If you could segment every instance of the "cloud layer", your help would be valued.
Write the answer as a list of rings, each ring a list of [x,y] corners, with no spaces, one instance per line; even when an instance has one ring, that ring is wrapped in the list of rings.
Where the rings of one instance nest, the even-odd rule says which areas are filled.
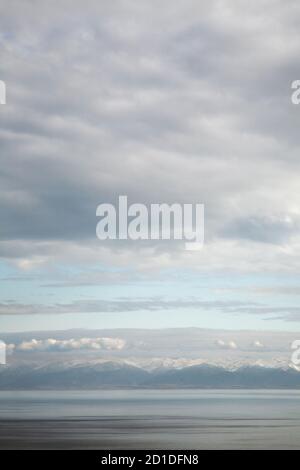
[[[188,295],[186,285],[200,285],[199,275],[222,273],[224,288],[228,273],[257,275],[253,283],[261,288],[263,276],[289,275],[296,276],[300,268],[300,244],[299,139],[300,107],[291,103],[291,83],[299,77],[299,28],[300,6],[297,0],[213,1],[183,0],[173,1],[117,0],[110,3],[93,0],[81,1],[22,2],[3,0],[0,6],[1,78],[7,85],[7,104],[0,107],[1,168],[0,173],[0,267],[4,288],[0,300],[0,315],[121,312],[187,311],[211,312],[212,323],[216,324],[213,311],[246,318],[272,319],[276,327],[286,321],[300,322],[300,309],[290,294],[288,299],[262,298],[275,285],[266,285],[265,293],[245,288],[229,297],[229,290],[218,296],[213,293]],[[116,203],[120,194],[128,196],[129,203],[205,203],[205,246],[200,252],[187,253],[181,242],[100,242],[96,237],[96,209],[99,203]],[[192,273],[187,282],[175,284],[165,296],[162,281],[171,283],[184,269]],[[7,279],[33,277],[29,290]],[[109,286],[107,297],[96,286]],[[284,281],[276,293],[289,291]],[[125,293],[121,286],[134,286]]]
[[[154,3],[118,1],[109,7],[102,2],[90,1],[85,3],[65,1],[46,5],[19,5],[17,10],[11,3],[3,2],[0,10],[2,63],[8,90],[8,105],[1,108],[1,150],[3,162],[0,185],[1,237],[1,257],[16,260],[21,268],[42,264],[54,258],[64,259],[73,256],[87,260],[92,257],[104,261],[114,246],[99,246],[95,239],[95,209],[100,202],[115,202],[118,194],[127,194],[133,202],[204,202],[207,207],[206,241],[209,246],[204,254],[182,260],[178,253],[166,262],[171,265],[175,263],[195,264],[203,260],[210,266],[227,264],[230,260],[224,253],[224,244],[234,241],[231,247],[231,263],[236,266],[242,253],[243,264],[250,265],[250,258],[266,265],[282,266],[289,258],[298,268],[299,226],[300,203],[297,176],[299,169],[298,111],[290,103],[290,84],[298,75],[298,30],[295,18],[300,14],[297,1],[280,2],[273,0],[248,4],[242,0],[230,5],[217,1],[205,4],[194,1]],[[136,247],[117,245],[117,250],[137,264]],[[165,254],[178,249],[166,243],[158,249],[156,263],[166,263]],[[142,248],[143,254],[154,265],[153,252]],[[114,264],[122,263],[119,254],[111,259]]]
[[[29,341],[24,341],[19,344],[15,346],[16,350],[25,352],[28,351],[62,351],[85,350],[108,350],[106,351],[115,350],[121,350],[125,347],[126,343],[124,340],[117,338],[82,338],[76,339],[60,340],[52,338],[44,340],[39,340],[33,339]]]

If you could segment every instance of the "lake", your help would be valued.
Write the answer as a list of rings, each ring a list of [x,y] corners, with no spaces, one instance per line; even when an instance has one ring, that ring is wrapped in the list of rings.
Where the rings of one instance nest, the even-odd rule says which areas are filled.
[[[300,391],[252,391],[235,390],[231,391],[175,390],[123,390],[103,391],[66,391],[0,392],[0,449],[9,449],[165,449],[300,449]]]

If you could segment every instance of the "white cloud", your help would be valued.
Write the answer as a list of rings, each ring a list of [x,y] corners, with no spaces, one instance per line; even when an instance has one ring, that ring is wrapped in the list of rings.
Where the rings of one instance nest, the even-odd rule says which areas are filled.
[[[50,338],[45,340],[39,340],[33,339],[29,341],[25,341],[16,346],[16,349],[20,351],[57,351],[62,350],[66,351],[70,350],[120,350],[124,349],[126,345],[125,341],[119,338],[108,338],[104,337],[102,338],[83,338],[77,339],[59,340]]]
[[[226,342],[222,340],[217,340],[215,343],[217,346],[223,349],[229,349],[233,350],[237,349],[238,346],[237,345],[234,341],[231,340]]]

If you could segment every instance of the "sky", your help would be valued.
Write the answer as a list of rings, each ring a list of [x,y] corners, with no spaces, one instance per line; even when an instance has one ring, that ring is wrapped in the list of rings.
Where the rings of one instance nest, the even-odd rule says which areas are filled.
[[[195,0],[161,1],[56,1],[46,2],[3,0],[0,6],[0,79],[6,82],[7,103],[0,106],[0,327],[2,332],[80,328],[165,328],[188,327],[291,331],[300,331],[300,233],[299,146],[300,107],[291,102],[291,83],[299,78],[299,2],[292,0],[219,1],[201,2]],[[96,236],[96,207],[102,203],[116,204],[119,195],[127,195],[130,203],[203,203],[205,207],[205,241],[202,251],[184,251],[184,244],[170,241],[99,241]]]

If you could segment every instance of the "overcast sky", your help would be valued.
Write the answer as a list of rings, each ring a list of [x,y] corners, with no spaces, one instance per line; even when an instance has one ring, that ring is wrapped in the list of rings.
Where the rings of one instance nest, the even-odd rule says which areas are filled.
[[[300,191],[299,187],[300,107],[291,103],[291,83],[300,78],[299,55],[299,30],[300,6],[297,0],[224,1],[172,0],[56,1],[46,2],[3,0],[0,6],[0,77],[7,85],[7,104],[0,106],[1,167],[0,172],[0,310],[2,331],[87,327],[166,327],[189,326],[247,329],[300,330]],[[127,194],[130,202],[157,203],[205,203],[205,246],[200,252],[185,252],[183,243],[155,242],[100,242],[96,237],[96,208],[99,203],[115,203],[120,194]]]

